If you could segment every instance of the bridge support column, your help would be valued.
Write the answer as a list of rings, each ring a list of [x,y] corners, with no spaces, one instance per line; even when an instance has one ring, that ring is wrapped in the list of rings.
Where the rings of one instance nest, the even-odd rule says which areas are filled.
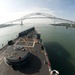
[[[12,22],[11,23],[12,25]]]
[[[23,21],[21,21],[21,25],[23,25]]]
[[[55,23],[55,18],[54,20],[54,25]]]
[[[72,21],[70,27],[72,28]]]

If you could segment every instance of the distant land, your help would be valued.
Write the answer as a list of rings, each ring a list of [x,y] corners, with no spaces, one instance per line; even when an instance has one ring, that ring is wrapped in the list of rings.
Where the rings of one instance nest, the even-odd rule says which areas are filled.
[[[75,28],[75,24],[72,24],[72,27],[71,26],[71,24],[69,23],[60,23],[58,24],[52,24],[50,25],[57,26],[64,26],[73,28]]]
[[[0,28],[9,27],[9,26],[12,26],[15,25],[15,24],[0,24]],[[16,24],[16,25],[18,25]]]

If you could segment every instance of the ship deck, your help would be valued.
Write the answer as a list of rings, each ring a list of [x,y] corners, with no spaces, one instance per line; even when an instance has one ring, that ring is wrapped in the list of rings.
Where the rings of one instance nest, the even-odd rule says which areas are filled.
[[[34,39],[34,34],[36,34],[35,30],[34,32],[33,30],[32,32],[27,35],[29,36],[21,37],[20,37],[14,40],[15,42],[14,46],[15,45],[20,44],[18,45],[23,44],[25,44],[25,49],[29,51],[30,53],[31,61],[26,65],[28,66],[24,66],[24,64],[22,68],[21,66],[19,67],[15,67],[14,69],[6,63],[4,61],[4,56],[5,58],[6,54],[9,50],[10,47],[11,49],[11,47],[7,45],[7,46],[0,51],[0,75],[50,75],[51,68],[47,55],[46,50],[42,50],[41,48],[41,44],[37,42],[39,41],[35,38]],[[18,41],[20,38],[25,39],[25,43],[21,42],[23,41],[21,40],[18,42]],[[46,60],[48,63],[45,63]],[[30,36],[30,38],[27,37]],[[17,41],[18,43],[16,43]]]

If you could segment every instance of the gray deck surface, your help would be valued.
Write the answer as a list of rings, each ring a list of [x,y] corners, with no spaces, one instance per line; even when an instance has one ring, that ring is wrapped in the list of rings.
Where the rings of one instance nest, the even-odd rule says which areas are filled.
[[[31,60],[27,65],[27,66],[22,65],[24,66],[22,67],[18,67],[14,69],[10,66],[5,63],[4,61],[5,53],[9,50],[5,49],[2,49],[0,52],[0,75],[51,75],[49,73],[49,69],[47,64],[44,64],[45,59],[46,61],[46,57],[44,53],[43,51],[42,53],[41,46],[39,43],[36,43],[34,47],[30,48],[28,48],[28,49],[30,53]],[[35,32],[30,33],[32,34]]]

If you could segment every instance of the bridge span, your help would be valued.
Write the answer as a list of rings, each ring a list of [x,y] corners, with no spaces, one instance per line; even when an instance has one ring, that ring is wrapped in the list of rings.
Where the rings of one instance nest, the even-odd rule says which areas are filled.
[[[22,25],[23,25],[23,21],[27,19],[49,19],[53,20],[53,24],[57,23],[55,22],[57,21],[61,21],[63,23],[69,23],[71,26],[72,28],[72,24],[75,24],[75,21],[73,21],[69,20],[56,17],[47,13],[35,12],[37,13],[31,13],[24,16],[22,18],[11,21],[7,22],[3,24],[4,26],[3,27],[6,26],[8,26],[13,25],[17,22]],[[1,28],[3,26],[0,27]],[[37,18],[37,16],[38,16],[38,17]],[[42,17],[43,16],[45,17]]]

